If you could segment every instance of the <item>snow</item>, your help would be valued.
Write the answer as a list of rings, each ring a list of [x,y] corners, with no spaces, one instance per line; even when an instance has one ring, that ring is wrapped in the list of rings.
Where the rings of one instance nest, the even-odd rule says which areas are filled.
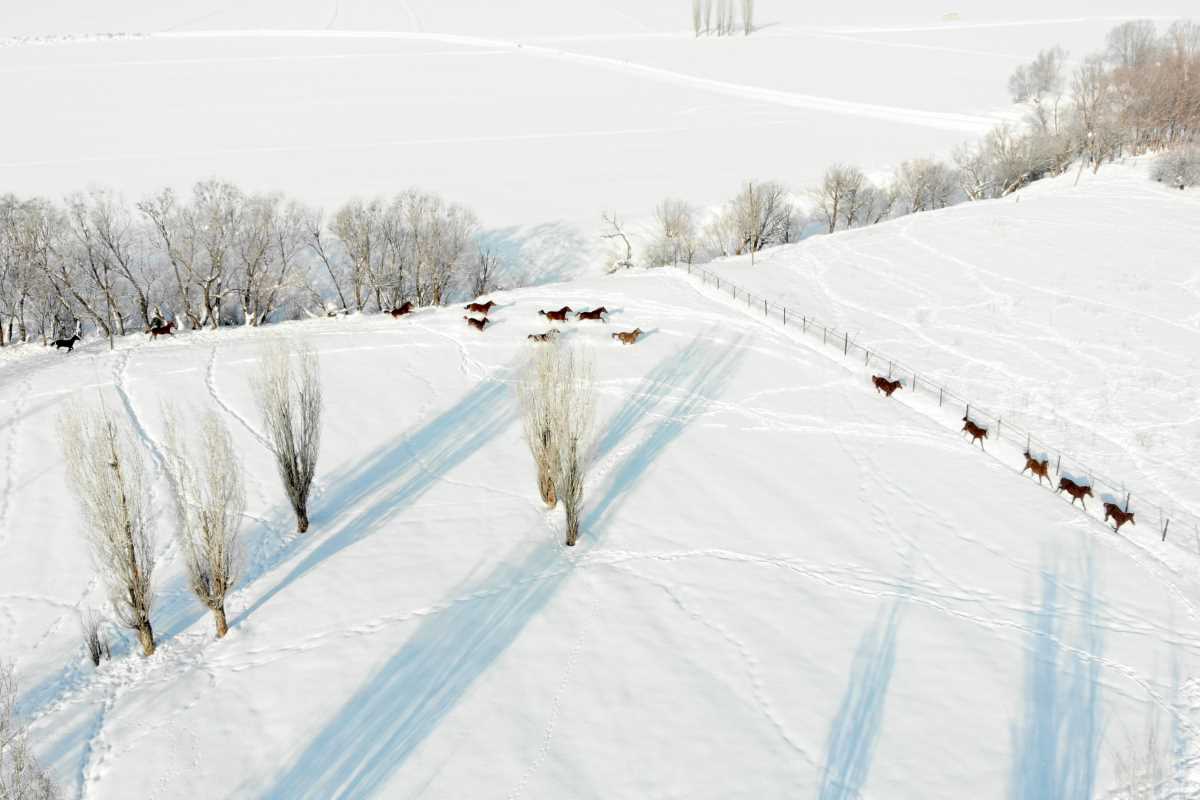
[[[686,3],[621,2],[599,5],[538,0],[517,6],[460,1],[391,3],[262,0],[238,5],[209,0],[181,8],[123,0],[98,5],[64,1],[6,9],[0,23],[0,90],[20,116],[0,134],[0,182],[10,191],[58,196],[94,184],[113,186],[133,201],[167,184],[183,190],[199,179],[218,175],[255,190],[281,190],[327,210],[353,196],[389,193],[417,184],[473,207],[490,228],[565,223],[592,241],[601,209],[645,217],[665,195],[708,206],[730,197],[745,179],[778,179],[802,190],[835,161],[857,162],[870,172],[922,155],[942,154],[1012,113],[1005,83],[1013,67],[1056,43],[1079,55],[1098,47],[1106,30],[1131,8],[1115,3],[1060,2],[1052,14],[1032,2],[1010,3],[1001,11],[957,9],[959,21],[945,21],[942,3],[870,4],[864,8],[798,9],[780,0],[759,0],[759,31],[751,37],[693,38]],[[1190,12],[1190,4],[1170,0],[1154,10],[1163,16]]]
[[[1024,476],[1011,446],[970,447],[950,413],[903,392],[887,400],[872,390],[868,371],[674,270],[590,278],[600,210],[636,220],[666,194],[714,204],[751,176],[806,186],[835,160],[875,169],[948,149],[1011,112],[1004,86],[1010,68],[1056,42],[1080,57],[1134,7],[1112,0],[958,8],[928,1],[808,8],[759,0],[760,31],[750,38],[692,40],[684,4],[337,0],[88,4],[61,0],[3,10],[0,87],[10,113],[0,131],[0,182],[7,191],[55,196],[99,182],[130,197],[216,175],[323,205],[418,184],[473,206],[488,225],[487,242],[539,286],[497,293],[496,325],[479,335],[452,309],[288,323],[263,328],[83,342],[72,355],[21,345],[0,354],[0,656],[15,663],[37,751],[71,797],[253,797],[680,797],[963,798],[1107,796],[1121,781],[1117,768],[1153,727],[1172,756],[1175,797],[1196,796],[1200,545],[1187,530],[1159,543],[1153,517],[1118,532]],[[1189,513],[1200,514],[1197,468],[1197,197],[1150,184],[1140,163],[1038,184],[1015,197],[922,215],[713,265],[728,279],[850,331],[1113,475]],[[221,641],[183,581],[163,480],[158,478],[158,653],[142,659],[127,636],[98,671],[84,658],[77,612],[101,604],[55,433],[58,415],[101,401],[132,424],[154,467],[162,463],[163,403],[222,414],[246,463],[244,575],[228,604],[231,633]],[[566,340],[595,359],[598,433],[581,545],[563,548],[560,517],[541,508],[511,385],[547,307],[610,307],[610,325],[570,323]],[[320,355],[328,409],[310,533],[295,536],[249,387],[262,346],[272,338],[308,341]],[[626,348],[608,335],[637,325],[650,335]],[[1165,18],[1192,10],[1173,0],[1153,9]]]
[[[1115,754],[1153,718],[1191,748],[1197,622],[1194,583],[1162,564],[1138,528],[1118,534],[967,443],[930,413],[875,395],[863,373],[667,271],[499,293],[496,326],[480,336],[453,310],[285,324],[266,329],[181,334],[168,341],[87,342],[72,355],[47,353],[5,366],[5,380],[19,380],[21,404],[8,411],[0,438],[18,477],[0,507],[6,538],[4,651],[15,655],[40,751],[72,793],[94,797],[185,795],[200,780],[217,796],[766,796],[955,797],[969,780],[980,797],[1007,797],[1010,775],[1045,783],[1078,769],[1111,786]],[[185,591],[164,515],[157,654],[145,660],[121,646],[115,660],[93,673],[76,640],[74,609],[98,601],[57,453],[54,418],[98,396],[133,423],[152,454],[162,445],[161,402],[221,409],[245,458],[248,483],[246,576],[229,605],[230,635],[215,641],[209,618]],[[542,308],[564,304],[613,308],[611,324],[571,324],[566,341],[592,354],[598,375],[598,437],[582,543],[562,548],[559,516],[541,509],[510,386]],[[248,383],[264,339],[306,339],[320,353],[329,412],[311,532],[295,537],[262,438]],[[632,348],[615,344],[608,333],[637,325],[651,333]],[[1075,721],[1056,734],[1059,713]]]

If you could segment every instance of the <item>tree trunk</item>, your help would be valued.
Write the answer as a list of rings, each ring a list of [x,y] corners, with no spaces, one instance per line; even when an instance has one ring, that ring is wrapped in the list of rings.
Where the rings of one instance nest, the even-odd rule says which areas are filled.
[[[552,476],[544,469],[539,471],[538,480],[541,497],[548,508],[552,508],[557,505],[557,497]]]
[[[575,546],[579,535],[579,519],[573,515],[568,513],[566,523],[566,546],[571,547]]]
[[[308,530],[309,522],[306,506],[301,506],[295,510],[297,525],[297,533],[304,533]]]
[[[225,636],[228,630],[225,610],[223,604],[213,609],[217,637],[221,638]]]
[[[139,625],[137,629],[139,640],[145,656],[150,656],[154,654],[156,647],[153,632],[150,622],[146,620]]]

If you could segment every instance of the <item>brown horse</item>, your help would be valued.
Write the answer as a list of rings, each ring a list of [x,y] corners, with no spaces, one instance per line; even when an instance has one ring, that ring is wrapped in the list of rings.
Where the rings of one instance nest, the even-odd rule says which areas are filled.
[[[894,391],[902,387],[903,383],[899,380],[889,380],[881,376],[873,375],[872,378],[873,383],[878,392],[883,392],[888,398],[892,395]]]
[[[567,314],[573,311],[569,306],[565,306],[556,311],[551,311],[539,310],[539,314],[546,317],[550,321],[567,322]]]
[[[494,301],[489,301],[486,303],[481,303],[473,302],[465,306],[464,309],[474,313],[481,313],[486,317],[492,307],[496,305]]]
[[[537,334],[531,334],[527,337],[530,341],[539,342],[547,342],[553,339],[559,335],[559,330],[552,329],[543,333]]]
[[[608,313],[606,308],[602,306],[601,307],[585,312],[579,312],[575,315],[577,320],[598,320],[607,323],[605,316]]]
[[[612,333],[612,338],[619,341],[625,345],[633,345],[643,333],[640,328],[636,328],[632,331]]]
[[[1040,486],[1043,478],[1053,487],[1053,483],[1048,474],[1048,468],[1049,462],[1048,458],[1044,460],[1040,461],[1032,457],[1028,450],[1023,453],[1026,460],[1025,466],[1020,473],[1022,474],[1027,470],[1031,471],[1031,475],[1037,475]]]
[[[483,332],[486,326],[489,322],[489,318],[478,319],[464,315],[463,319],[467,321],[470,326],[481,332]]]
[[[413,309],[413,305],[411,301],[407,301],[400,305],[390,310],[389,312],[394,319],[411,313]]]
[[[973,422],[968,417],[964,416],[963,420],[964,424],[962,431],[970,434],[972,438],[971,442],[973,445],[975,441],[979,441],[981,449],[986,449],[982,441],[988,437],[988,429],[980,426]]]
[[[1105,503],[1104,507],[1106,511],[1105,519],[1106,523],[1111,517],[1114,521],[1115,525],[1115,530],[1119,531],[1120,527],[1127,522],[1137,525],[1134,516],[1134,512],[1130,512],[1123,510],[1117,505],[1113,503]]]
[[[1076,500],[1080,500],[1083,507],[1086,511],[1086,502],[1084,498],[1087,496],[1093,496],[1092,490],[1089,485],[1081,485],[1066,477],[1061,477],[1059,487],[1055,493],[1060,493],[1064,490],[1072,496],[1072,506]]]
[[[177,324],[172,320],[164,325],[151,327],[149,333],[152,340],[157,338],[160,335],[173,336],[173,331]]]

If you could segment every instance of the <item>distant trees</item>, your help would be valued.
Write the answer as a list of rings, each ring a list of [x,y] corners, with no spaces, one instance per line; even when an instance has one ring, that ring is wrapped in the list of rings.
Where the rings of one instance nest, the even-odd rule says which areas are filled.
[[[691,264],[696,257],[699,244],[693,208],[685,201],[669,197],[658,204],[655,211],[655,232],[651,243],[646,254],[646,261],[650,266],[677,265],[681,262]]]
[[[40,765],[28,744],[27,731],[16,715],[17,686],[12,666],[0,661],[0,798],[7,800],[56,800],[62,796],[57,787]]]
[[[427,192],[408,189],[389,199],[350,200],[329,217],[277,193],[247,193],[227,181],[210,180],[197,183],[187,195],[164,190],[130,206],[113,193],[99,189],[70,195],[59,204],[46,199],[0,195],[0,346],[34,337],[59,338],[74,331],[78,321],[109,339],[147,327],[161,314],[193,329],[234,324],[258,325],[295,315],[306,305],[334,302],[344,310],[387,310],[408,299],[421,306],[447,303],[454,293],[471,293],[481,276],[493,281],[496,258],[478,259],[478,221],[470,210]]]
[[[193,593],[213,614],[217,638],[223,637],[228,630],[225,609],[225,598],[237,578],[239,551],[239,531],[245,500],[241,467],[227,429],[213,412],[209,412],[202,421],[198,447],[191,447],[183,440],[175,413],[167,411],[166,448],[170,480],[174,495],[178,535],[189,585]]]
[[[739,27],[744,35],[749,35],[754,29],[754,0],[692,0],[691,9],[691,18],[694,35],[698,37],[702,34],[721,36],[735,35]],[[741,24],[737,25],[740,10]]]
[[[119,423],[103,409],[94,411],[85,409],[66,411],[60,421],[60,431],[70,486],[76,495],[83,513],[86,533],[96,565],[108,591],[115,618],[123,626],[137,632],[144,655],[152,655],[156,648],[150,617],[153,601],[153,573],[155,562],[150,522],[149,482],[146,475],[143,456],[126,424]]]
[[[260,357],[260,372],[254,383],[254,389],[284,490],[294,512],[298,534],[306,532],[309,526],[308,502],[320,449],[323,403],[317,354],[305,345],[292,349],[282,343],[276,343],[264,350]]]

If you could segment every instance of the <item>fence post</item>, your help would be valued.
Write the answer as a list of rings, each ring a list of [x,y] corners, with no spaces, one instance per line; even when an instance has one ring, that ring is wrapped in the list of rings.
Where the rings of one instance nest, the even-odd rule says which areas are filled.
[[[848,331],[844,335],[845,339],[844,340],[844,357],[848,356]]]
[[[807,325],[807,320],[805,315],[802,315],[802,333],[806,333]]]
[[[1165,542],[1166,537],[1170,522],[1170,518],[1167,518],[1162,531],[1162,539],[1161,541]]]
[[[1031,434],[1027,432],[1027,436],[1026,453],[1031,453]]]
[[[787,323],[787,311],[786,307],[783,307],[783,323],[786,327]]]
[[[912,391],[915,392],[917,391],[918,375],[914,372],[913,379]]]
[[[998,417],[997,420],[997,425],[996,438],[999,442],[1001,438],[1002,424],[1002,418]]]
[[[765,317],[769,316],[768,307],[768,302],[765,298],[763,302],[764,308],[764,315]]]
[[[736,295],[737,289],[736,285],[731,285],[732,298],[736,301]]]
[[[970,409],[969,402],[966,406],[965,413],[965,417],[968,421],[970,418]]]
[[[1131,494],[1127,492],[1124,508],[1124,511],[1127,512],[1129,511],[1130,500],[1131,498]]]
[[[866,349],[865,354],[865,359],[864,364],[865,366],[869,366],[870,355],[870,351]]]
[[[889,381],[892,377],[893,369],[893,362],[889,361],[888,376]]]
[[[943,391],[944,391],[942,387],[939,387],[939,407],[942,407],[943,403]]]
[[[1056,458],[1056,476],[1059,476],[1061,473],[1060,466],[1061,468],[1061,453],[1059,453]]]
[[[715,276],[716,284],[716,288],[719,292],[720,288],[720,281],[719,276]]]
[[[827,339],[828,329],[827,327],[823,329],[823,344],[827,344]]]

